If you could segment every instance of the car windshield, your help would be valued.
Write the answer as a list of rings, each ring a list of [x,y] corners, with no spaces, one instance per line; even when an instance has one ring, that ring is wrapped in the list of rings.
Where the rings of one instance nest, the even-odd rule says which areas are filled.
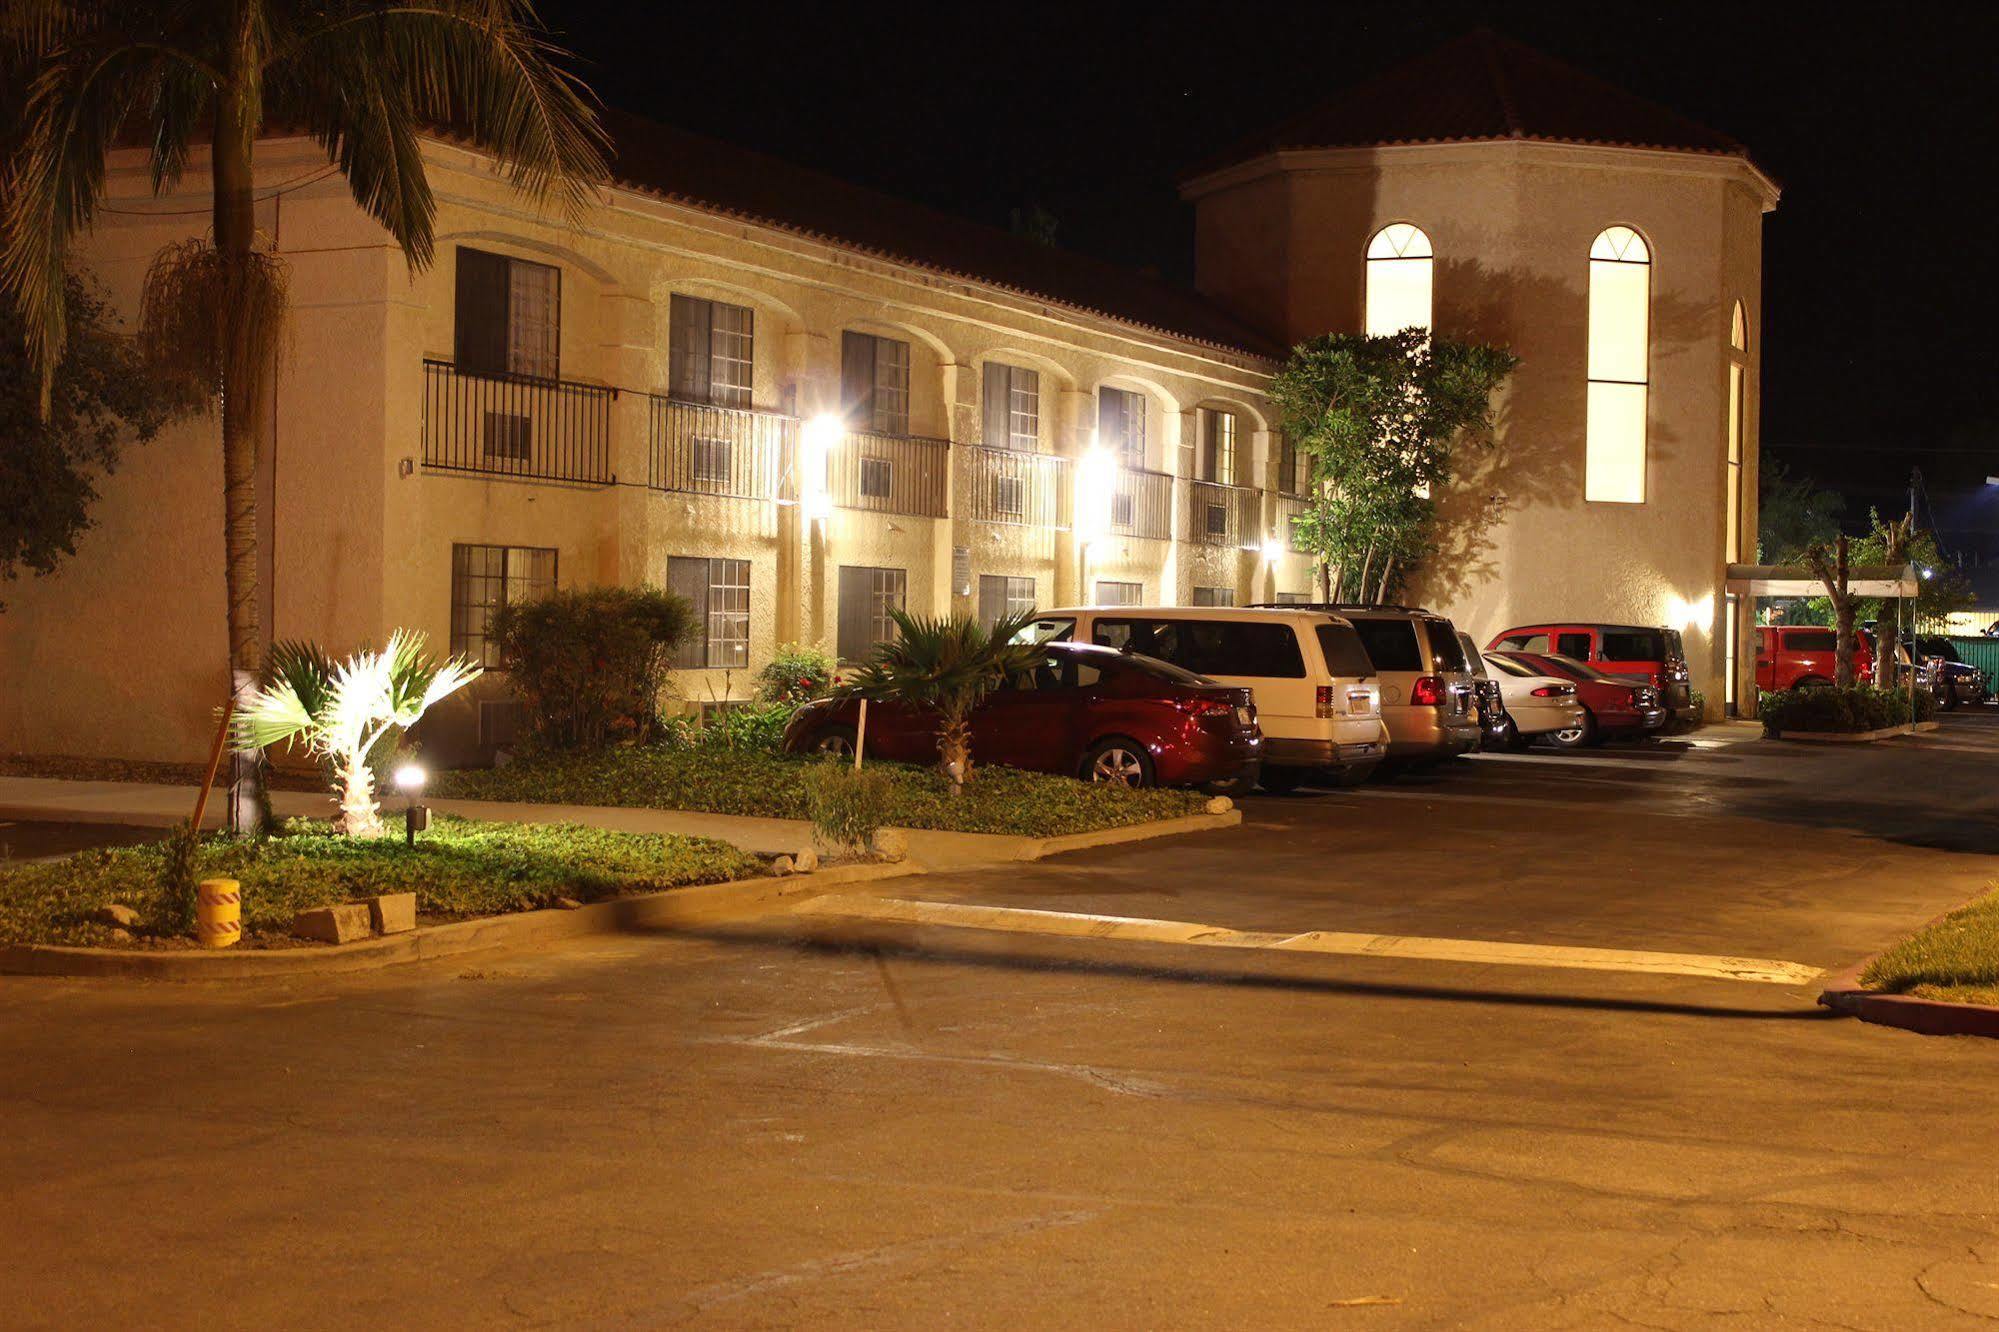
[[[1530,678],[1540,673],[1510,658],[1497,655],[1492,655],[1483,658],[1493,669],[1516,678]]]
[[[1374,665],[1358,633],[1348,624],[1323,624],[1317,627],[1317,635],[1329,674],[1338,677],[1366,677],[1375,674]]]
[[[1215,681],[1207,677],[1184,669],[1169,662],[1139,653],[1120,653],[1115,659],[1115,663],[1152,678],[1180,685],[1214,685]],[[1094,663],[1099,660],[1098,654],[1091,653],[1080,658]]]
[[[1614,682],[1612,677],[1579,660],[1560,654],[1546,654],[1543,660],[1561,674],[1565,674],[1577,679]]]
[[[1036,644],[1070,640],[1074,631],[1074,620],[1064,617],[1046,617],[1027,623],[1015,635],[1013,641],[1024,644]]]

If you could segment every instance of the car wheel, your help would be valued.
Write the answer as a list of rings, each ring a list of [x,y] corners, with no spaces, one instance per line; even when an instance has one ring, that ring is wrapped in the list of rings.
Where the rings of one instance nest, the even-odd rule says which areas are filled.
[[[1239,797],[1250,793],[1255,790],[1258,783],[1258,767],[1253,765],[1234,777],[1210,782],[1202,788],[1205,793],[1214,796]]]
[[[1947,682],[1943,691],[1942,706],[1944,710],[1953,711],[1959,706],[1960,701],[1955,683]]]
[[[1152,787],[1156,781],[1152,758],[1143,746],[1124,737],[1112,737],[1099,741],[1086,751],[1078,773],[1082,779],[1090,782],[1135,787]]]
[[[806,743],[805,750],[809,754],[851,759],[855,752],[856,733],[854,728],[843,724],[826,726],[814,733]]]
[[[1822,677],[1810,676],[1805,676],[1794,682],[1790,689],[1797,690],[1810,690],[1831,688],[1833,682]]]
[[[1599,743],[1597,728],[1592,715],[1586,710],[1577,726],[1546,733],[1544,737],[1552,747],[1561,750],[1577,750]]]
[[[1286,795],[1296,790],[1305,780],[1308,775],[1308,769],[1285,766],[1265,766],[1259,774],[1259,785],[1264,792],[1275,795]]]

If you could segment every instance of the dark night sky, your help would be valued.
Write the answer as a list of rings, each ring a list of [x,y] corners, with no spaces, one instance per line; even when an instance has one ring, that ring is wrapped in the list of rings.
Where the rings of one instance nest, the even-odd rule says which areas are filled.
[[[581,71],[607,102],[997,225],[1015,208],[1037,204],[1057,217],[1062,246],[1190,278],[1191,216],[1174,191],[1175,175],[1210,151],[1483,21],[1742,140],[1785,190],[1766,226],[1763,450],[1847,495],[1850,526],[1871,503],[1896,504],[1912,463],[1922,466],[1947,545],[1999,557],[1999,492],[1978,484],[1999,469],[1999,413],[1988,330],[1999,270],[1985,176],[1999,135],[1999,8],[1925,21],[1913,7],[1874,11],[1894,25],[1840,23],[1831,7],[1682,6],[1656,18],[1616,5],[1263,6],[1258,4],[1053,6],[660,6],[648,12],[598,3],[547,3],[543,15],[583,60]]]

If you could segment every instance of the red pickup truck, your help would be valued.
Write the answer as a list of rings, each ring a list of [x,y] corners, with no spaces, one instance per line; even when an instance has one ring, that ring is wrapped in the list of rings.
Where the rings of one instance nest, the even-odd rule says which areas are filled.
[[[1789,626],[1757,626],[1756,684],[1760,690],[1775,692],[1799,688],[1829,687],[1836,679],[1836,631],[1832,628],[1805,625]],[[1855,680],[1860,683],[1873,682],[1875,650],[1871,637],[1863,630],[1855,630]]]

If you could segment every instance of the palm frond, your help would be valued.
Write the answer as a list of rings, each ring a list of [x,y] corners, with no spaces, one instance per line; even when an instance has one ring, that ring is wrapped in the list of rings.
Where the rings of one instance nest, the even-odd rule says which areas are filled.
[[[313,643],[297,640],[281,640],[273,643],[267,655],[263,678],[264,687],[284,686],[288,688],[307,714],[314,717],[322,715],[328,700],[333,664],[324,652]]]
[[[231,730],[236,749],[243,752],[253,752],[300,737],[316,747],[321,715],[309,708],[289,679],[257,689],[234,714]]]

